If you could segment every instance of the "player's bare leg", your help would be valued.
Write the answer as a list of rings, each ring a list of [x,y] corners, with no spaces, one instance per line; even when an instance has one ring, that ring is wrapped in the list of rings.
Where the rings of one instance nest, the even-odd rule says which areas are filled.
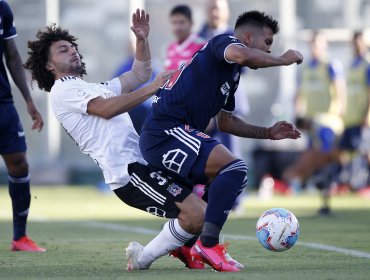
[[[206,203],[199,198],[195,194],[191,194],[181,203],[176,202],[176,204],[180,210],[178,218],[169,220],[164,226],[161,232],[145,246],[143,246],[136,242],[131,242],[126,249],[126,254],[128,258],[127,270],[144,269],[148,269],[153,262],[160,257],[168,254],[184,245],[188,240],[192,239],[195,235],[199,234],[202,229],[206,206]]]

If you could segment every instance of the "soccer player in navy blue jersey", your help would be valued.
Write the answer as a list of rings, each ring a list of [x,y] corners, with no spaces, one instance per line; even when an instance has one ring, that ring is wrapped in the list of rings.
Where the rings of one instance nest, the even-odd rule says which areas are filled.
[[[140,147],[144,157],[151,165],[169,172],[174,177],[190,184],[209,184],[208,199],[204,225],[200,237],[190,251],[194,258],[206,263],[220,271],[238,271],[238,269],[228,263],[225,257],[225,247],[219,244],[219,234],[238,195],[247,184],[247,164],[242,160],[237,158],[221,144],[204,133],[204,131],[212,117],[216,116],[219,130],[241,137],[278,140],[288,138],[295,139],[300,137],[300,133],[292,124],[285,121],[276,122],[272,127],[262,127],[250,124],[232,114],[235,104],[234,94],[238,86],[241,69],[244,65],[252,69],[295,64],[300,64],[304,58],[297,50],[289,50],[278,57],[270,54],[274,36],[279,30],[278,21],[260,11],[250,11],[240,15],[236,22],[233,36],[223,34],[215,37],[189,61],[181,66],[156,95],[153,101],[152,109],[144,124],[140,140]]]
[[[12,94],[4,63],[2,57],[4,56],[7,67],[11,76],[21,93],[27,105],[27,110],[33,121],[32,129],[42,130],[43,124],[43,120],[32,100],[26,81],[25,73],[19,53],[14,39],[17,35],[16,29],[13,23],[13,14],[8,4],[4,1],[0,0],[0,55],[1,59],[0,64],[0,153],[5,163],[8,173],[9,193],[12,201],[13,215],[13,238],[11,248],[12,251],[34,251],[43,252],[46,250],[40,247],[31,240],[26,234],[27,218],[31,200],[29,171],[26,156],[26,146],[25,135],[18,114],[14,105]]]

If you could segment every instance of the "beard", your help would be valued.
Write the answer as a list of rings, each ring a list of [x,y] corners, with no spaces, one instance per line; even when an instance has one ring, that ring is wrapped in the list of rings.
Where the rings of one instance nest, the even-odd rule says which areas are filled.
[[[68,72],[72,74],[81,76],[81,75],[83,72],[83,65],[81,64],[77,64],[79,65],[71,65]]]

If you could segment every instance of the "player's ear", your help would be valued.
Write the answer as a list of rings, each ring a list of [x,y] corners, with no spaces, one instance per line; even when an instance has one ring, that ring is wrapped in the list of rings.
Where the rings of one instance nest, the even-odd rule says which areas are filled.
[[[246,32],[245,32],[244,36],[244,40],[247,45],[250,45],[253,39],[253,33],[249,31],[248,31]]]

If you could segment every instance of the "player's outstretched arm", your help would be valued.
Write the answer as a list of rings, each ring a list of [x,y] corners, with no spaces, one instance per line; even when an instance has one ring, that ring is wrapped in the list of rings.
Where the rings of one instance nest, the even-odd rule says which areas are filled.
[[[22,60],[19,53],[14,38],[5,40],[4,44],[5,50],[4,52],[5,56],[6,63],[12,78],[20,91],[27,105],[27,110],[33,121],[32,130],[36,129],[40,132],[43,127],[44,122],[41,115],[37,109],[34,103],[29,90],[26,80],[25,69],[24,71]]]
[[[280,121],[276,123],[271,127],[262,127],[249,124],[244,121],[231,113],[223,111],[219,111],[221,112],[217,116],[217,122],[219,130],[241,137],[247,138],[266,139],[276,140],[285,139],[295,139],[300,138],[301,134],[294,125],[288,122],[284,121]]]
[[[87,109],[87,113],[93,115],[101,117],[105,119],[109,119],[126,112],[143,102],[150,97],[171,77],[175,70],[171,71],[165,71],[158,74],[153,82],[148,85],[144,87],[129,93],[122,95],[116,96],[109,98],[98,97],[93,99],[88,102]]]
[[[258,49],[245,47],[236,44],[228,47],[225,53],[225,58],[229,61],[234,62],[243,66],[246,66],[253,69],[270,67],[275,66],[291,65],[291,64],[295,63],[299,64],[303,62],[303,57],[301,53],[295,50],[289,50],[280,56],[276,56],[269,54],[271,53],[264,52]]]
[[[148,37],[150,29],[149,20],[149,15],[143,10],[137,9],[135,13],[133,13],[132,18],[132,24],[131,29],[136,37],[136,51],[135,58],[134,62],[130,71],[124,73],[118,77],[121,83],[121,92],[122,94],[130,92],[147,82],[150,78],[152,73],[151,58],[150,49],[148,41]]]
[[[141,61],[145,61],[150,60],[151,56],[150,51],[148,40],[149,33],[150,31],[149,18],[149,14],[145,13],[145,11],[143,10],[137,9],[135,13],[133,13],[132,18],[132,26],[130,27],[136,37],[136,59],[140,60]]]

